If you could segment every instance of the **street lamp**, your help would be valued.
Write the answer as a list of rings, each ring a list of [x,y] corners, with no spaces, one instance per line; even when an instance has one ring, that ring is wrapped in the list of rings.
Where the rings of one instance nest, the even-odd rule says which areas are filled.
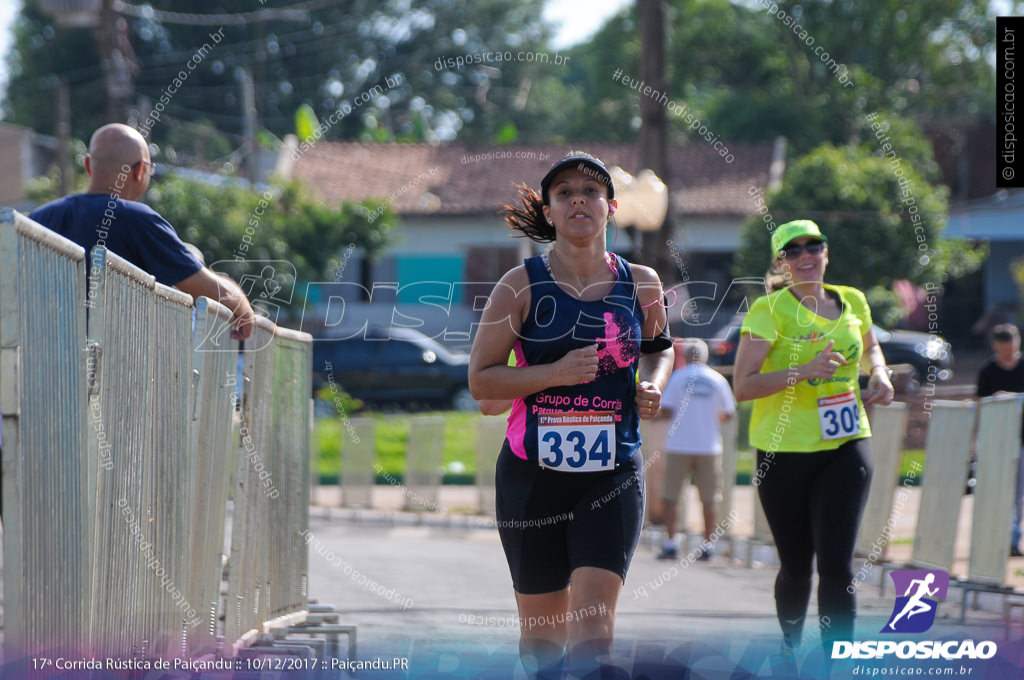
[[[652,232],[660,229],[668,214],[669,200],[667,187],[651,169],[644,169],[635,178],[617,165],[609,169],[614,184],[618,207],[614,216],[616,220],[629,234],[635,250],[634,256],[638,262],[647,264],[647,258],[643,250],[643,236],[634,232]]]
[[[668,211],[668,192],[666,186],[651,169],[643,169],[633,184],[633,194],[640,209],[640,214],[635,225],[638,230],[643,232],[660,230]]]
[[[667,187],[651,169],[645,169],[635,178],[619,166],[613,166],[609,171],[614,185],[618,207],[615,213],[615,220],[625,227],[635,227],[638,231],[645,232],[658,230],[665,220],[668,210],[668,194]]]
[[[624,226],[630,226],[634,224],[638,215],[637,202],[633,197],[633,185],[635,181],[634,177],[619,166],[613,166],[609,170],[613,185],[616,189],[617,209],[614,215],[616,222]]]

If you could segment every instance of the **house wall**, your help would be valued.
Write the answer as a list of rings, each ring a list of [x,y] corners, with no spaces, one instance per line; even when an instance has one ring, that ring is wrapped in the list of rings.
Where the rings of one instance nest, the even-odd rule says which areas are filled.
[[[522,259],[521,245],[531,245],[523,239],[512,239],[499,215],[461,217],[416,216],[403,218],[395,233],[396,242],[373,267],[372,279],[378,286],[369,302],[358,284],[358,254],[354,255],[339,280],[347,283],[322,290],[310,317],[319,317],[333,329],[352,323],[360,327],[367,320],[372,324],[418,325],[432,336],[458,318],[458,332],[440,336],[441,341],[458,341],[475,316],[468,301],[487,293],[504,272]],[[679,219],[675,243],[682,263],[675,279],[666,285],[689,279],[694,287],[692,295],[701,297],[701,309],[694,308],[697,326],[688,329],[688,335],[706,336],[735,313],[731,299],[737,297],[730,270],[733,254],[740,244],[741,217]],[[632,245],[624,231],[610,231],[608,244],[616,251],[628,252]],[[463,281],[479,283],[474,286],[463,285]],[[543,246],[532,245],[533,253]],[[416,302],[429,298],[431,303]]]
[[[23,191],[24,183],[24,172],[25,136],[32,133],[21,127],[0,124],[0,159],[4,159],[0,164],[0,206],[16,207],[21,208],[25,200]]]
[[[723,216],[719,217],[683,217],[677,219],[677,236],[673,240],[679,246],[680,250],[696,253],[719,253],[723,252],[734,253],[738,250],[741,243],[741,230],[745,218],[734,216]]]
[[[404,216],[395,231],[396,242],[389,250],[389,255],[426,255],[431,254],[448,255],[465,252],[468,247],[484,245],[504,246],[516,243],[508,237],[509,232],[501,217],[496,214],[492,216],[487,215],[459,216]]]
[[[986,308],[1008,305],[1018,306],[1020,299],[1020,293],[1012,275],[1011,266],[1013,260],[1024,257],[1024,240],[1017,241],[1003,241],[991,243],[988,259],[984,266],[984,284]]]

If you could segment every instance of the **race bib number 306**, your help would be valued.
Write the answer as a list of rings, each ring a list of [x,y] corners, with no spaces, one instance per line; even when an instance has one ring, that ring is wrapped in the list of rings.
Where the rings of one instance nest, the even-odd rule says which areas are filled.
[[[614,413],[598,411],[579,412],[571,411],[558,414],[538,415],[538,463],[542,467],[569,472],[589,472],[614,469],[615,435]]]
[[[822,439],[829,440],[849,437],[860,433],[860,417],[858,405],[855,394],[851,391],[845,393],[818,399],[818,410],[822,435]]]

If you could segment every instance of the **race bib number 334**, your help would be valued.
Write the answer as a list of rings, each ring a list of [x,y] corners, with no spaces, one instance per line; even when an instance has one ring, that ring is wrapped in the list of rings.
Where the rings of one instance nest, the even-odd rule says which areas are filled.
[[[589,472],[614,469],[615,425],[613,412],[593,411],[570,411],[565,413],[538,415],[538,463],[542,467],[569,472]]]

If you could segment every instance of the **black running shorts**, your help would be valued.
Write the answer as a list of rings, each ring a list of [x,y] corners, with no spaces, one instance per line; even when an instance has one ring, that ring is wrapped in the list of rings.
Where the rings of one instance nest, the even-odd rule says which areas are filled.
[[[562,590],[568,586],[572,571],[579,567],[596,567],[614,572],[624,580],[641,531],[644,511],[644,486],[642,457],[639,451],[628,462],[608,471],[581,473],[554,471],[515,456],[506,440],[498,457],[496,468],[496,517],[501,540],[509,566],[515,590],[522,594],[540,594]]]

